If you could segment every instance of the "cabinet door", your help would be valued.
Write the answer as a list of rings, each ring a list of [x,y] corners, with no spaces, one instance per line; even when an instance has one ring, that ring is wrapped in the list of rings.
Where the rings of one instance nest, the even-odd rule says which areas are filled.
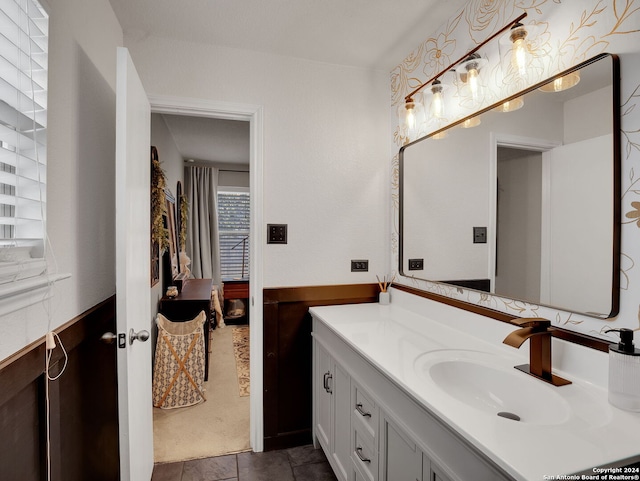
[[[381,430],[380,481],[420,481],[422,478],[422,454],[415,442],[401,429],[383,413],[381,419],[382,419]]]
[[[332,425],[331,421],[332,401],[332,358],[320,344],[316,342],[314,343],[315,353],[314,386],[314,415],[315,425],[314,427],[315,435],[326,453],[330,453],[331,445]]]
[[[423,474],[422,481],[450,481],[450,478],[444,475],[440,469],[433,463],[430,460],[427,456],[423,454]]]
[[[334,404],[333,417],[333,443],[332,454],[339,472],[335,472],[338,479],[346,481],[348,478],[347,474],[351,461],[350,455],[351,451],[351,444],[350,440],[351,430],[351,396],[350,375],[336,362],[333,371],[333,400]]]

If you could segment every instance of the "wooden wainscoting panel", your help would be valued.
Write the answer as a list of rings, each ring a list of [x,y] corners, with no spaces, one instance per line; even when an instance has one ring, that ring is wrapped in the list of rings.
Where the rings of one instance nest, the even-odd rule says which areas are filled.
[[[39,399],[41,394],[37,382],[32,382],[15,394],[12,398],[0,406],[0,478],[4,480],[39,481],[46,478],[43,469],[44,446],[41,442],[44,425],[40,423],[41,417]],[[32,421],[26,423],[26,419]]]
[[[344,285],[271,288],[264,290],[264,391],[263,395],[264,409],[264,444],[265,450],[277,449],[311,443],[312,437],[312,358],[311,317],[307,309],[313,306],[377,302],[379,288],[377,284],[354,284]]]
[[[68,355],[68,363],[62,376],[58,380],[49,382],[51,481],[118,480],[119,474],[116,358],[116,346],[103,344],[99,339],[104,332],[115,330],[115,297],[111,297],[70,321],[56,331],[62,340]],[[38,481],[46,479],[46,451],[45,350],[43,338],[0,363],[0,470],[0,479],[27,481]],[[64,355],[60,349],[55,349],[51,362],[51,374],[56,375],[64,364]]]

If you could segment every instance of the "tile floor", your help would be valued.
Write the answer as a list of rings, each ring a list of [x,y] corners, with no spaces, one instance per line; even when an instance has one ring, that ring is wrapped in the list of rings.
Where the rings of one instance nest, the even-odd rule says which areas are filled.
[[[315,449],[310,445],[295,448],[259,453],[248,452],[174,463],[158,464],[154,467],[152,481],[337,481],[321,449]]]

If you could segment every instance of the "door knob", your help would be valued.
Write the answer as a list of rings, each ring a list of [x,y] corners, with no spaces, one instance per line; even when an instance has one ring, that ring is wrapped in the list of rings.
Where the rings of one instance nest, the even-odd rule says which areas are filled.
[[[101,341],[102,341],[108,344],[112,344],[117,338],[117,335],[111,332],[105,332],[101,337]]]
[[[129,332],[129,343],[131,344],[135,341],[133,340],[138,340],[142,342],[144,342],[148,340],[150,336],[149,332],[145,330],[142,330],[136,333],[132,327]]]

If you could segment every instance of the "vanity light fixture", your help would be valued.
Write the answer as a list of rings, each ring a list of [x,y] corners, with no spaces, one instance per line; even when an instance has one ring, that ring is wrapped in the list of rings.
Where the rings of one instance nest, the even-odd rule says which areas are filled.
[[[497,107],[494,108],[495,111],[506,113],[507,112],[512,112],[518,110],[524,106],[524,99],[521,97],[516,97],[516,98],[506,101]]]
[[[559,92],[573,87],[577,85],[580,81],[580,75],[578,71],[574,71],[564,76],[558,78],[540,87],[539,90],[543,92]]]
[[[420,85],[407,95],[406,94],[404,103],[398,107],[399,123],[402,134],[407,137],[407,141],[415,140],[417,135],[422,127],[425,120],[424,115],[424,109],[420,112],[418,104],[415,100],[416,95],[426,86],[434,83],[440,77],[451,70],[460,71],[458,74],[462,81],[469,83],[470,91],[476,101],[480,99],[480,86],[478,75],[480,70],[487,61],[475,53],[492,40],[502,34],[513,26],[517,24],[527,16],[525,12],[496,32],[467,53],[462,57],[425,82]]]

